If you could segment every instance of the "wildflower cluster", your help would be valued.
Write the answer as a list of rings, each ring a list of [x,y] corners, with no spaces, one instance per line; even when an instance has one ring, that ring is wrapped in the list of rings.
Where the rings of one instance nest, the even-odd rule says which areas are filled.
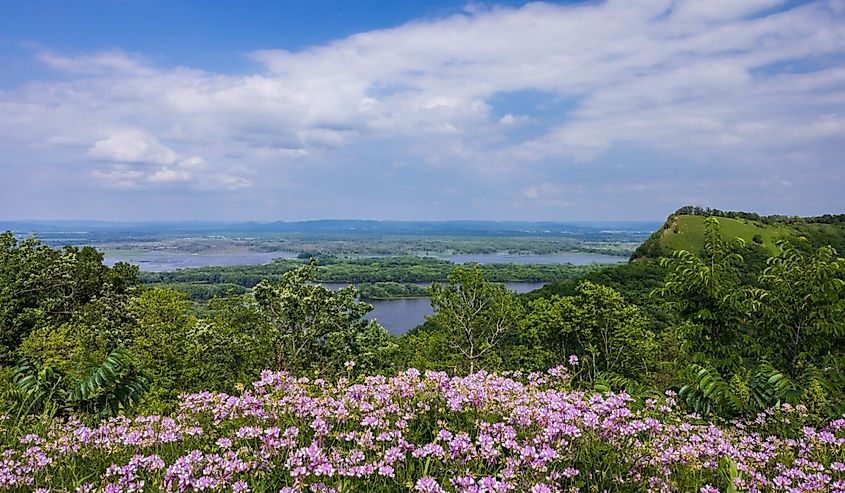
[[[769,411],[751,421],[719,426],[676,411],[673,394],[641,402],[623,393],[593,394],[569,389],[567,369],[558,367],[543,374],[477,373],[464,377],[410,369],[392,377],[377,376],[328,382],[269,372],[239,396],[207,392],[183,396],[180,408],[173,416],[119,417],[92,427],[76,420],[54,425],[48,433],[21,435],[18,446],[2,452],[0,460],[0,490],[106,492],[156,491],[377,492],[467,493],[605,491],[845,491],[845,419],[834,421],[820,429],[802,426],[805,410],[786,406]]]

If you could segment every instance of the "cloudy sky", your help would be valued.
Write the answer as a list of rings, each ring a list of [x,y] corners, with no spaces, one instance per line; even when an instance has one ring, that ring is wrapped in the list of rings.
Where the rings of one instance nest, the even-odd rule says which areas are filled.
[[[0,20],[0,219],[219,220],[290,220],[324,218],[589,220],[594,219],[659,220],[679,206],[690,204],[726,209],[803,215],[845,211],[845,0],[795,1],[761,0],[621,0],[565,3],[499,3],[355,1],[224,2],[149,0],[62,2],[5,2]]]

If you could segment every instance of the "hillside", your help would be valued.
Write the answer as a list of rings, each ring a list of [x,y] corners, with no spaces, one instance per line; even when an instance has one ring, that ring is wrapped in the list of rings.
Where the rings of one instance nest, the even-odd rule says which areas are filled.
[[[793,240],[802,237],[810,241],[808,246],[815,247],[830,244],[841,253],[845,250],[845,222],[818,222],[820,218],[803,218],[780,216],[763,217],[756,214],[715,211],[711,214],[697,209],[692,213],[684,213],[692,208],[684,208],[669,216],[663,226],[652,234],[632,255],[633,261],[664,256],[675,250],[682,249],[698,253],[702,250],[704,241],[704,221],[709,215],[718,216],[722,237],[741,238],[750,246],[757,245],[767,254],[774,254],[780,251],[776,243],[780,240]]]
[[[765,266],[768,258],[781,250],[776,243],[783,238],[797,240],[800,236],[809,240],[802,243],[809,249],[814,250],[825,245],[832,245],[841,256],[845,251],[845,217],[837,215],[803,218],[792,216],[761,216],[755,213],[723,211],[690,207],[684,207],[669,216],[663,225],[635,250],[630,263],[613,265],[601,270],[588,273],[579,278],[559,281],[548,284],[542,288],[522,295],[525,299],[548,298],[555,296],[574,296],[581,281],[588,281],[613,288],[622,294],[626,300],[639,306],[648,316],[652,330],[660,331],[674,320],[661,301],[651,296],[651,292],[663,284],[667,272],[656,261],[659,257],[668,255],[679,248],[701,254],[704,243],[704,220],[709,216],[718,216],[722,238],[742,238],[746,243],[746,248],[741,252],[744,261],[739,271],[745,283],[755,284],[757,276]]]

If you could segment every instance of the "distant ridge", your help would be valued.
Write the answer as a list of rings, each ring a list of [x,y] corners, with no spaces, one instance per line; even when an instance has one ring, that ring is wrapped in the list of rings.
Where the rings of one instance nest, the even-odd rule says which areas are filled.
[[[380,234],[483,235],[562,235],[586,232],[604,232],[610,234],[617,232],[651,232],[661,223],[645,221],[583,221],[561,222],[495,221],[456,220],[452,221],[393,221],[324,219],[326,220],[258,222],[227,222],[197,221],[163,222],[58,221],[0,221],[0,230],[10,230],[18,234],[68,232],[82,232],[183,233],[309,233]]]

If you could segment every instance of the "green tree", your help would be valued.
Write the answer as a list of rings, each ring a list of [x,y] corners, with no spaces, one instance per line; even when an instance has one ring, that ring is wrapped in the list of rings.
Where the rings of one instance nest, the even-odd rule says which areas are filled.
[[[499,359],[496,349],[506,336],[516,329],[521,310],[517,298],[503,285],[489,282],[485,280],[478,264],[468,267],[457,267],[448,277],[449,284],[434,284],[430,287],[429,292],[434,313],[428,318],[445,333],[449,346],[462,356],[462,370],[473,372],[485,362],[491,363]]]
[[[337,371],[340,358],[365,358],[369,363],[376,364],[376,357],[369,355],[371,351],[377,354],[384,348],[361,347],[368,344],[391,344],[392,339],[383,328],[374,322],[363,320],[363,316],[373,309],[372,305],[357,301],[357,290],[351,286],[334,291],[315,283],[316,277],[316,262],[285,273],[280,283],[274,284],[263,281],[254,288],[255,299],[269,321],[267,338],[270,342],[274,368],[299,372],[313,369],[319,372]],[[327,367],[328,362],[334,366]]]
[[[444,371],[453,370],[460,366],[460,354],[451,348],[445,332],[429,317],[427,321],[404,334],[397,341],[399,347],[396,354],[396,366],[400,368],[415,368],[421,370],[429,370]]]
[[[787,371],[789,375],[796,376],[805,364],[820,364],[825,356],[842,357],[845,353],[845,259],[838,257],[835,248],[826,245],[813,253],[807,253],[788,242],[779,242],[781,252],[768,260],[768,265],[759,278],[763,287],[751,290],[755,319],[756,332],[768,358],[772,364]]]
[[[686,321],[678,328],[685,354],[693,356],[679,396],[694,410],[705,414],[712,412],[727,417],[756,413],[779,402],[804,403],[814,415],[821,417],[835,408],[834,403],[841,400],[844,381],[841,362],[845,338],[845,281],[845,260],[838,258],[832,246],[824,246],[814,252],[805,244],[779,242],[780,252],[767,260],[765,269],[754,279],[737,251],[743,246],[741,240],[724,240],[719,236],[718,223],[713,217],[705,221],[705,252],[702,258],[681,250],[661,261],[668,270],[664,287],[655,291],[671,304]]]
[[[528,306],[528,313],[521,323],[522,331],[537,330],[544,347],[551,356],[550,365],[566,363],[570,355],[578,356],[589,380],[594,381],[603,373],[610,373],[641,381],[648,381],[656,364],[658,344],[653,333],[647,329],[648,321],[636,306],[626,303],[621,295],[611,288],[584,281],[577,286],[575,296],[556,296],[550,299],[539,299],[531,301]]]
[[[190,332],[191,358],[197,363],[188,370],[192,373],[191,381],[202,382],[204,389],[228,392],[234,391],[238,383],[247,383],[257,380],[261,370],[274,367],[275,361],[272,351],[275,342],[271,338],[271,328],[269,319],[252,296],[232,295],[224,298],[214,298],[209,303],[210,318],[198,320]]]
[[[709,217],[704,222],[705,233],[704,252],[702,258],[687,250],[677,250],[669,256],[660,259],[661,264],[667,271],[663,286],[653,292],[664,299],[681,317],[689,322],[682,336],[684,348],[689,354],[695,354],[721,368],[741,365],[743,354],[749,343],[745,330],[746,319],[745,293],[740,282],[740,267],[744,258],[737,252],[744,247],[744,241],[739,238],[724,240],[719,233],[719,224],[717,218]]]
[[[133,323],[124,343],[135,358],[139,367],[151,377],[152,384],[146,405],[149,410],[163,411],[176,402],[179,393],[197,389],[202,385],[193,385],[189,378],[189,369],[195,365],[204,363],[193,359],[190,350],[190,335],[197,322],[196,318],[189,314],[190,304],[185,294],[166,289],[155,288],[141,290],[129,303],[126,310],[133,319]]]
[[[10,232],[0,233],[0,365],[13,363],[16,359],[15,352],[20,344],[33,330],[49,326],[56,327],[69,321],[83,310],[88,310],[89,319],[98,309],[90,310],[92,302],[103,307],[103,299],[123,296],[131,286],[137,283],[138,268],[121,263],[112,268],[102,265],[103,255],[91,247],[78,248],[69,246],[59,250],[50,248],[34,237],[18,242]]]

